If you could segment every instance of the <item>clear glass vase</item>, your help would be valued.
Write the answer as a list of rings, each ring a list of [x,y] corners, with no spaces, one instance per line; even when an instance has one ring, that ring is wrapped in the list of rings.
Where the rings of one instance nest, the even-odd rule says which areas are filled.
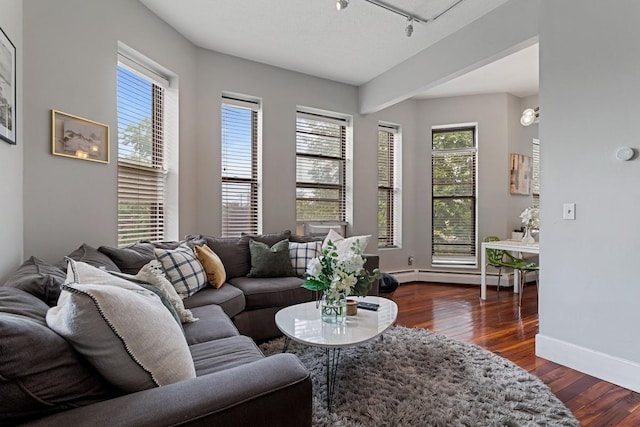
[[[346,297],[344,293],[340,293],[337,298],[329,298],[327,294],[323,294],[320,304],[321,316],[322,321],[329,323],[340,324],[344,324],[346,321]]]
[[[525,229],[525,233],[522,239],[522,242],[526,244],[530,244],[535,243],[535,240],[531,233],[531,229],[530,227],[526,227]]]

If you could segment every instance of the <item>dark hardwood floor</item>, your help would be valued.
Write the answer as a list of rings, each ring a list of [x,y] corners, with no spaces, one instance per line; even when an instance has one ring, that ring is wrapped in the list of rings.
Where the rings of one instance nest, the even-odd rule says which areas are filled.
[[[489,287],[486,301],[479,300],[480,288],[474,286],[421,283],[404,283],[397,289],[392,298],[399,306],[398,325],[425,328],[459,340],[477,344],[512,361],[541,379],[573,413],[583,426],[640,426],[640,394],[631,391],[535,356],[535,336],[538,330],[537,290],[535,284],[526,285],[523,297],[522,308],[518,307],[517,297],[511,288],[502,288],[499,293],[494,288]]]

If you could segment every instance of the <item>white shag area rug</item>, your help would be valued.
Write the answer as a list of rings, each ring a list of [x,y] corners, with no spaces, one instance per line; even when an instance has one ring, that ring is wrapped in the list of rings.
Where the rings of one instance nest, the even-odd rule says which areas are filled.
[[[326,395],[325,353],[323,349],[291,342],[288,352],[295,354],[311,372],[313,383],[313,422],[315,426],[564,426],[580,426],[573,415],[542,381],[511,362],[478,346],[464,343],[418,328],[392,327],[382,337],[358,346],[343,349],[340,356],[333,407],[331,412],[327,412]],[[282,352],[284,339],[280,338],[260,345],[266,355]]]

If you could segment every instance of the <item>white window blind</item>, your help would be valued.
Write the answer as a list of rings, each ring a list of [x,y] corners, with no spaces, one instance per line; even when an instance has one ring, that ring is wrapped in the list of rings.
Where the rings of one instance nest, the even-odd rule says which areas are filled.
[[[533,139],[533,161],[532,198],[532,205],[535,209],[540,207],[540,147],[538,139]]]
[[[302,112],[298,112],[296,123],[296,209],[297,221],[301,222],[324,221],[345,221],[345,181],[346,131],[347,121],[340,118]]]
[[[259,103],[223,96],[223,102],[221,110],[222,132],[221,138],[222,160],[222,235],[226,237],[231,236],[240,236],[242,232],[254,234],[258,233],[258,115]]]
[[[378,243],[378,247],[383,248],[392,248],[398,246],[399,230],[399,220],[398,209],[399,201],[397,198],[398,193],[396,172],[397,168],[396,161],[396,147],[399,131],[397,126],[379,125],[378,130]]]
[[[142,239],[155,240],[163,240],[165,236],[165,120],[164,115],[165,101],[164,96],[165,88],[136,70],[129,61],[126,65],[122,62],[118,63],[117,74],[118,86],[117,91],[118,141],[118,245],[123,246]]]
[[[437,264],[476,265],[476,162],[475,127],[464,128],[432,129],[432,263]]]

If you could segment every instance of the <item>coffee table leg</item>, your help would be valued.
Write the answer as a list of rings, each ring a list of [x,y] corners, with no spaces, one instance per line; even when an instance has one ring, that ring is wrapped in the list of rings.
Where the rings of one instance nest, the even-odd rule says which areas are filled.
[[[282,353],[286,353],[289,345],[290,343],[290,339],[289,337],[285,337],[284,345],[283,348]]]
[[[328,411],[331,411],[336,383],[336,379],[337,371],[341,349],[339,348],[331,348],[333,349],[325,348],[326,364],[327,386],[327,405]]]

